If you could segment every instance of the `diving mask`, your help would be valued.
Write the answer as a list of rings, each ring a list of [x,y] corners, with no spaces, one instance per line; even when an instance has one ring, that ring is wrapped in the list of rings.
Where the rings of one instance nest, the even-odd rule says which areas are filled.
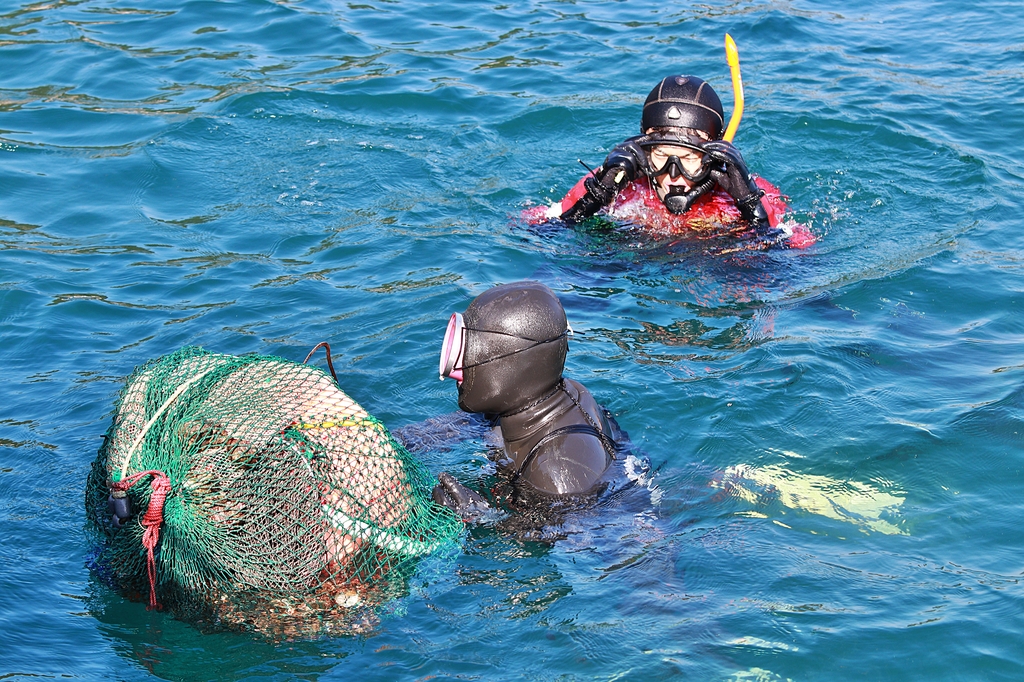
[[[464,350],[465,328],[462,313],[453,313],[449,321],[442,346],[439,368],[439,379],[451,378],[460,383],[463,379],[462,357]]]
[[[650,170],[650,175],[654,178],[667,174],[673,180],[683,177],[693,183],[699,183],[707,177],[711,170],[711,158],[697,145],[683,144],[676,142],[669,144],[660,144],[650,147],[648,151],[648,158]]]
[[[566,329],[562,332],[553,337],[540,340],[514,334],[498,331],[474,329],[467,328],[464,322],[463,315],[459,313],[453,313],[449,321],[442,345],[439,366],[439,379],[451,378],[461,383],[464,377],[464,359],[466,334],[467,330],[482,333],[500,335],[532,342],[530,345],[493,356],[470,365],[470,367],[475,367],[512,356],[540,345],[551,343],[573,333],[571,326],[566,321]]]

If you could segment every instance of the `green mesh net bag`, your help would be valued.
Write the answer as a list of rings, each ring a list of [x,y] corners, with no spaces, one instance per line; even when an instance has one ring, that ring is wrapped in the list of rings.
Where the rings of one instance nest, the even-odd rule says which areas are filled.
[[[216,355],[199,348],[186,348],[137,368],[122,390],[112,422],[89,477],[86,496],[87,516],[102,538],[95,566],[124,592],[173,611],[179,618],[214,627],[252,630],[272,635],[309,636],[358,630],[372,622],[373,609],[405,591],[406,581],[424,555],[443,556],[455,549],[463,524],[447,509],[431,502],[432,476],[379,423],[337,387],[336,382],[321,369],[273,357]]]

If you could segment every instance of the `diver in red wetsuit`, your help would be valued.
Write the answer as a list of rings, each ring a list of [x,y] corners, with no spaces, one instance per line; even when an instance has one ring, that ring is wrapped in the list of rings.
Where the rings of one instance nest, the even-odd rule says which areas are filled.
[[[640,135],[629,138],[613,148],[602,165],[579,181],[558,205],[529,210],[523,215],[529,223],[552,218],[576,224],[604,209],[613,217],[630,220],[664,232],[676,232],[681,229],[702,230],[744,220],[760,245],[772,245],[797,236],[778,226],[787,206],[773,184],[751,175],[737,147],[723,139],[724,115],[720,99],[710,85],[696,76],[667,76],[651,91],[643,107]],[[815,240],[806,230],[786,245],[802,247]]]

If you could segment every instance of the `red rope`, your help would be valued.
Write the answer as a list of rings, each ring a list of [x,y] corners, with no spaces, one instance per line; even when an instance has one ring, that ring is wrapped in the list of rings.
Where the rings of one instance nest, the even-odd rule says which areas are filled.
[[[156,580],[156,567],[154,551],[159,539],[160,527],[163,521],[163,508],[165,500],[171,489],[169,478],[163,472],[156,470],[149,470],[132,475],[110,486],[112,491],[126,491],[141,479],[152,474],[150,502],[146,512],[141,521],[141,525],[145,528],[142,540],[143,545],[147,550],[147,570],[150,587],[150,593],[148,610],[163,608],[156,600],[155,588]]]

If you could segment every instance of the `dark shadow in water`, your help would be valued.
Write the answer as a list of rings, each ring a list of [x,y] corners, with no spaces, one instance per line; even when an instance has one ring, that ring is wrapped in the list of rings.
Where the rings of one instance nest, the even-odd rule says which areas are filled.
[[[240,679],[255,670],[271,669],[293,679],[314,680],[329,670],[348,654],[335,648],[326,658],[322,644],[315,642],[293,642],[277,644],[242,633],[205,633],[165,612],[147,611],[142,603],[128,601],[110,587],[99,574],[92,572],[89,582],[88,612],[99,622],[99,628],[115,652],[133,665],[161,679],[180,681]]]

